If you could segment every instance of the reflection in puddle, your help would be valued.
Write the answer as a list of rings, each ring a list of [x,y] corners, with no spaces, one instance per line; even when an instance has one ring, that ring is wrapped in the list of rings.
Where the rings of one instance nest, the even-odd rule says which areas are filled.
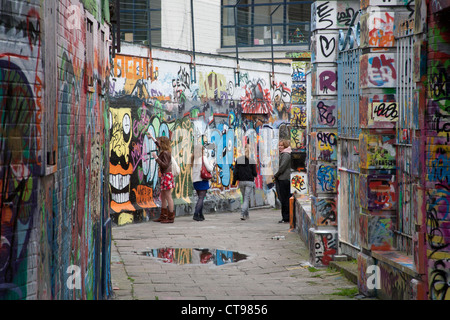
[[[184,264],[211,264],[220,265],[237,262],[246,259],[247,255],[237,252],[217,249],[195,248],[162,248],[158,249],[153,249],[141,252],[142,256],[143,255],[160,259],[165,263]]]

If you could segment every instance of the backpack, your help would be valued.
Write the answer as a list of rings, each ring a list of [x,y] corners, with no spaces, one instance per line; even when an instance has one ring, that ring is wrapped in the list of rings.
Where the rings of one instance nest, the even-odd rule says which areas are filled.
[[[171,161],[172,165],[171,170],[172,168],[171,172],[172,171],[174,177],[178,176],[180,173],[180,168],[176,161],[174,157],[172,155]]]

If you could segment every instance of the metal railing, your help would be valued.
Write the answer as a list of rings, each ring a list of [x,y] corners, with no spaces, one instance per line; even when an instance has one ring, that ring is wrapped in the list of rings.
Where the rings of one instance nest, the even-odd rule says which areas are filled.
[[[360,19],[357,13],[346,31],[340,31],[339,40],[340,45],[337,65],[338,77],[338,131],[340,150],[338,154],[338,167],[340,178],[338,207],[339,235],[339,241],[357,250],[361,249],[359,226],[360,207],[359,200],[359,177],[360,173],[359,164],[359,136],[360,132],[359,105],[360,96],[359,77],[359,58],[361,54],[361,50],[359,47],[359,22],[355,22]]]
[[[414,111],[414,95],[416,88],[415,82],[413,78],[413,63],[414,35],[411,27],[402,27],[398,32],[395,39],[397,52],[396,54],[397,68],[397,102],[398,118],[396,131],[397,167],[397,193],[398,197],[397,204],[397,225],[394,231],[396,249],[403,251],[408,254],[413,254],[413,237],[415,221],[414,212],[417,212],[417,208],[414,208],[415,201],[413,199],[414,192],[413,188],[414,184],[418,178],[414,173],[418,167],[414,165],[413,152],[413,147],[415,132],[418,128],[418,110]]]

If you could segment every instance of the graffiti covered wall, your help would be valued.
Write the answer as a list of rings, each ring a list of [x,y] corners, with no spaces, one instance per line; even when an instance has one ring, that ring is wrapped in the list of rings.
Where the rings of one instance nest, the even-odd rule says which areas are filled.
[[[277,142],[280,128],[288,128],[291,102],[291,65],[278,67],[283,71],[277,74],[275,83],[272,87],[269,76],[271,64],[241,61],[240,74],[234,74],[235,60],[227,58],[211,56],[198,56],[195,66],[190,63],[190,54],[153,48],[151,56],[147,48],[124,43],[121,53],[115,56],[112,70],[109,92],[111,98],[109,111],[110,125],[110,168],[109,177],[111,196],[111,211],[116,223],[120,225],[138,219],[146,220],[159,213],[160,202],[159,198],[158,165],[151,155],[156,149],[154,142],[148,139],[147,133],[151,132],[154,137],[167,136],[171,138],[173,154],[181,169],[180,175],[175,178],[176,185],[173,194],[177,215],[189,214],[196,201],[192,184],[190,161],[194,145],[200,143],[207,146],[208,155],[216,164],[205,204],[205,211],[233,210],[240,207],[240,194],[237,187],[231,184],[234,161],[242,152],[245,144],[250,144],[251,153],[257,164],[256,190],[251,205],[275,205],[275,196],[272,178],[278,162]]]
[[[339,252],[358,258],[358,285],[362,293],[378,296],[383,299],[449,300],[449,215],[447,133],[449,54],[449,22],[450,2],[446,0],[429,1],[423,0],[410,1],[406,0],[385,1],[379,0],[358,1],[316,1],[312,7],[311,28],[315,32],[312,39],[312,126],[308,177],[311,182],[311,203],[313,216],[322,218],[322,222],[329,223],[335,208],[339,235]],[[313,195],[317,192],[334,191],[331,182],[337,179],[338,202],[336,206]],[[378,271],[380,282],[376,288],[368,287],[367,279],[373,266]],[[339,29],[337,63],[337,76],[333,77],[335,56],[332,49],[337,45],[332,30],[337,24]],[[338,172],[336,176],[329,175],[332,168],[319,167],[322,163],[335,161],[337,157]],[[334,121],[337,122],[338,149],[331,143]],[[311,254],[320,256],[323,246],[310,243]],[[320,230],[320,226],[311,229],[310,239]]]
[[[338,148],[339,142],[338,129],[339,121],[338,96],[337,57],[339,50],[339,29],[348,26],[355,14],[356,3],[352,1],[315,1],[311,8],[311,27],[313,34],[311,43],[312,59],[311,75],[312,79],[311,88],[311,128],[309,144],[308,180],[310,188],[312,223],[315,227],[310,230],[310,262],[316,266],[327,266],[337,252],[337,229],[340,222],[338,218]]]
[[[447,125],[448,109],[450,102],[450,96],[448,87],[450,70],[450,27],[448,16],[450,9],[450,3],[446,1],[430,1],[427,8],[428,34],[428,56],[426,77],[428,81],[425,117],[426,142],[425,153],[425,193],[426,231],[427,245],[426,249],[429,299],[438,300],[450,300],[450,290],[449,286],[450,272],[450,209],[449,204],[450,200],[448,175],[449,169],[449,158]]]
[[[110,272],[109,268],[110,236],[107,205],[108,194],[103,183],[104,169],[108,143],[103,120],[107,106],[106,87],[109,64],[107,43],[109,28],[105,23],[109,18],[109,1],[37,1],[8,1],[3,1],[0,10],[0,206],[1,210],[0,285],[0,299],[101,299],[110,295]]]

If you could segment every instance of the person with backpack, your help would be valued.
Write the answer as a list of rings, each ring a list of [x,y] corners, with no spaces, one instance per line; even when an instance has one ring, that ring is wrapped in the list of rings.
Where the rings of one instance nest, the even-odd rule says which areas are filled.
[[[239,182],[239,188],[241,192],[243,198],[243,202],[241,208],[241,220],[247,220],[249,217],[249,213],[250,197],[255,187],[255,183],[254,180],[257,176],[255,160],[252,158],[250,158],[250,145],[246,143],[245,148],[245,154],[237,159],[233,172],[233,180],[232,184],[235,185],[238,180]]]

